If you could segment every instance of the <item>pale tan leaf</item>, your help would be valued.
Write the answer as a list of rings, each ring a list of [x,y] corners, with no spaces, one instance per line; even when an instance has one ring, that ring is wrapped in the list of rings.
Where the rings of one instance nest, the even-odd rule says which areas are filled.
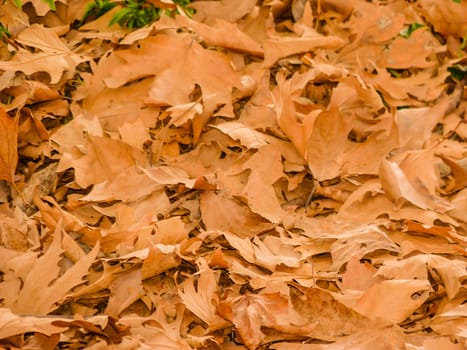
[[[242,238],[250,238],[260,233],[272,229],[274,226],[259,215],[254,213],[245,205],[235,199],[231,199],[220,193],[218,194],[211,191],[206,191],[201,194],[200,203],[200,208],[203,222],[208,230],[217,230],[230,232],[235,234]]]
[[[64,170],[71,167],[75,169],[76,182],[85,189],[90,185],[103,182],[112,179],[125,169],[139,165],[144,165],[146,161],[142,151],[132,147],[124,142],[105,137],[87,135],[84,147],[74,147],[64,154],[59,165],[58,171]]]
[[[376,284],[368,289],[359,299],[353,308],[358,312],[374,320],[380,319],[392,323],[398,323],[403,321],[415,311],[420,306],[424,303],[429,296],[429,293],[432,289],[428,280],[387,280]]]
[[[73,53],[59,38],[53,29],[48,29],[40,25],[35,24],[18,35],[18,40],[26,45],[35,47],[42,51],[34,53],[24,49],[20,48],[11,60],[0,62],[0,69],[7,71],[21,71],[29,75],[38,72],[47,72],[50,76],[52,84],[58,83],[64,71],[73,72],[75,68],[78,64],[88,59]]]
[[[44,315],[51,311],[51,308],[56,300],[44,300],[44,304],[39,301],[43,298],[44,292],[51,283],[57,278],[60,271],[58,264],[63,251],[61,247],[61,227],[57,225],[57,228],[53,234],[53,240],[45,254],[38,258],[34,265],[28,273],[23,282],[23,285],[12,310],[16,313],[38,315]]]
[[[82,201],[92,201],[97,202],[117,200],[132,202],[148,195],[157,190],[160,190],[162,186],[143,173],[132,167],[124,170],[114,177],[103,182],[95,184],[92,189],[87,195],[79,199]]]
[[[0,308],[0,339],[3,339],[18,335],[21,335],[28,332],[38,332],[47,335],[61,333],[64,329],[64,327],[53,325],[53,321],[62,320],[67,321],[67,318],[50,318],[27,316],[20,316],[13,313],[7,308]]]
[[[335,236],[336,240],[332,245],[330,250],[333,260],[333,266],[338,269],[344,264],[353,258],[362,259],[367,254],[381,250],[385,250],[391,252],[398,252],[399,248],[388,236],[385,232],[375,225],[364,225],[349,230],[345,230]],[[331,234],[329,238],[333,238]]]
[[[239,29],[237,25],[228,22],[218,18],[213,26],[209,26],[192,20],[183,16],[177,17],[177,22],[179,25],[186,26],[190,28],[204,39],[209,45],[224,47],[239,51],[242,51],[257,56],[263,56],[263,51],[262,46]]]
[[[341,38],[333,36],[323,36],[316,34],[315,36],[298,38],[290,37],[267,39],[263,41],[263,45],[265,56],[264,63],[266,66],[270,66],[275,63],[278,59],[300,53],[302,53],[316,49],[322,48],[335,49],[342,47],[345,43]]]
[[[83,277],[87,274],[90,267],[98,253],[100,248],[99,243],[85,256],[77,261],[74,265],[59,276],[60,269],[58,265],[62,251],[61,244],[62,236],[60,226],[57,226],[52,244],[44,255],[38,259],[36,264],[26,277],[24,284],[18,296],[14,309],[19,313],[26,313],[36,315],[45,315],[54,310],[65,297],[71,289],[83,283]],[[45,275],[43,271],[46,271]]]
[[[407,201],[423,209],[431,209],[443,212],[447,210],[452,209],[452,205],[432,195],[422,181],[417,178],[413,181],[410,181],[406,174],[397,163],[384,159],[381,163],[380,175],[382,186],[388,197],[392,199],[398,209]]]
[[[248,14],[253,10],[256,3],[254,0],[224,0],[219,2],[205,1],[197,1],[192,3],[191,6],[197,11],[193,19],[210,24],[214,23],[218,19],[222,19],[230,22],[234,22]]]
[[[199,259],[200,268],[199,275],[197,282],[197,288],[195,289],[193,277],[186,279],[183,285],[183,290],[179,290],[178,294],[187,308],[207,324],[213,330],[224,328],[229,323],[217,314],[215,300],[216,302],[217,278],[213,270],[210,269],[207,263],[204,259]]]
[[[129,306],[140,298],[144,293],[142,285],[142,273],[141,269],[132,269],[124,272],[120,274],[110,283],[108,287],[111,293],[107,306],[105,310],[105,314],[116,317]]]
[[[315,338],[331,341],[341,336],[353,333],[363,328],[369,327],[372,323],[368,318],[346,306],[332,296],[330,292],[317,288],[309,288],[298,286],[290,286],[290,296],[291,302],[296,312],[306,319],[309,325],[314,325],[310,335]]]
[[[299,267],[301,255],[299,253],[288,251],[286,246],[280,246],[275,249],[270,245],[274,244],[269,240],[264,243],[260,240],[256,239],[252,242],[247,238],[240,238],[235,235],[225,232],[224,235],[231,246],[238,250],[239,253],[243,258],[251,263],[264,267],[271,271],[275,271],[276,266],[283,264],[283,265],[293,267]]]
[[[238,122],[226,122],[222,123],[215,124],[212,126],[220,130],[224,133],[228,135],[235,140],[239,140],[241,144],[250,149],[257,149],[267,144],[268,143],[260,132],[250,128],[243,124]]]
[[[159,166],[161,167],[148,168],[150,169],[141,168],[144,174],[146,174],[155,184],[160,185],[168,185],[183,184],[189,188],[193,188],[196,182],[196,179],[191,179],[187,173],[183,170],[178,168],[167,166]]]

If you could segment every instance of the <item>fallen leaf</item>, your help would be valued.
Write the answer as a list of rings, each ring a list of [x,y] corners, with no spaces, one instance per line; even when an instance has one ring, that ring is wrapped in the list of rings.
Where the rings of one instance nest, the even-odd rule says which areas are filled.
[[[392,323],[398,323],[403,321],[425,302],[429,296],[429,292],[432,290],[430,284],[427,280],[387,280],[376,284],[369,288],[357,301],[353,309],[373,320],[378,320],[378,319]]]
[[[0,180],[4,180],[14,184],[14,175],[18,160],[17,145],[18,123],[18,117],[11,118],[6,112],[3,106],[0,106],[0,176]]]
[[[60,302],[62,302],[71,289],[83,283],[82,279],[87,273],[99,250],[99,244],[96,245],[90,253],[81,259],[70,268],[60,275],[60,268],[58,265],[62,251],[61,244],[62,238],[60,225],[54,232],[54,237],[51,245],[45,254],[37,259],[37,261],[27,275],[13,308],[15,312],[23,314],[40,315],[45,315],[57,308]],[[47,274],[43,273],[44,268]]]

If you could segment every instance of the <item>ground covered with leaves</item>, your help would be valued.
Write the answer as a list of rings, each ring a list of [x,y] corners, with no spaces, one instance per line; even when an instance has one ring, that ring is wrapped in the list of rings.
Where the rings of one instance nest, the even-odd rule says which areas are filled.
[[[193,1],[190,11],[177,11],[171,1],[150,1],[172,9],[161,12],[159,20],[137,30],[114,20],[122,4],[82,20],[90,1],[58,0],[51,11],[50,1],[28,0],[19,8],[11,0],[0,4],[0,349],[233,349],[318,350],[354,349],[461,350],[467,347],[467,232],[466,89],[467,3],[463,0],[374,1],[354,0],[245,0]]]

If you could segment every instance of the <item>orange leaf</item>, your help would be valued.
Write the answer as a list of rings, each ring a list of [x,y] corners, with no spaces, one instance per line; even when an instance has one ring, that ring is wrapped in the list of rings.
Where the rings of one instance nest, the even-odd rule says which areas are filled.
[[[18,117],[11,118],[7,113],[4,107],[0,107],[0,180],[5,180],[11,183],[13,183],[16,166],[18,161],[17,146],[18,124]]]

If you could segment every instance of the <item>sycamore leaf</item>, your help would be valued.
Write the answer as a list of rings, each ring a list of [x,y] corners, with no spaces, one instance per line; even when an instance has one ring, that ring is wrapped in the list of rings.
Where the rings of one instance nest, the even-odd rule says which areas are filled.
[[[129,306],[140,298],[144,294],[142,286],[142,271],[139,269],[132,269],[124,272],[120,274],[110,283],[109,288],[111,292],[111,296],[107,305],[105,312],[105,314],[116,317]]]
[[[199,260],[200,268],[199,277],[197,283],[197,288],[195,289],[195,283],[193,277],[188,278],[183,285],[183,290],[179,290],[179,295],[186,307],[213,329],[219,329],[225,327],[228,322],[227,322],[217,314],[215,303],[216,299],[217,279],[213,270],[211,270],[205,260]]]
[[[261,147],[267,144],[267,142],[261,133],[241,123],[237,122],[226,122],[213,125],[212,126],[220,130],[234,139],[239,140],[241,144],[251,149],[256,149]]]
[[[14,72],[21,71],[29,75],[38,72],[47,72],[50,76],[50,82],[53,84],[58,83],[64,71],[73,71],[77,65],[87,59],[74,53],[61,41],[56,32],[52,29],[48,29],[39,24],[34,24],[19,34],[17,40],[22,44],[34,47],[40,51],[34,53],[20,47],[11,60],[0,62],[0,69]]]
[[[13,118],[9,116],[3,106],[0,106],[0,180],[4,180],[13,183],[14,181],[14,175],[18,159],[17,149],[18,127],[18,117]]]
[[[422,180],[418,177],[411,180],[401,167],[396,163],[389,160],[383,159],[381,163],[380,175],[382,186],[388,197],[392,199],[397,207],[399,208],[407,201],[423,209],[429,209],[436,210],[443,212],[452,208],[451,204],[435,196],[430,191]]]
[[[88,273],[88,270],[99,252],[100,247],[97,243],[92,251],[82,258],[60,276],[60,267],[58,264],[61,259],[62,252],[62,240],[61,225],[58,225],[53,235],[53,241],[46,253],[37,259],[37,261],[26,277],[26,278],[12,310],[18,313],[37,315],[45,315],[53,311],[66,296],[71,289],[85,282],[81,279]]]
[[[256,349],[261,344],[267,341],[266,335],[261,328],[263,327],[298,335],[312,334],[313,330],[316,325],[316,322],[310,322],[293,309],[288,297],[277,293],[259,294],[259,295],[248,293],[231,301],[231,313],[232,321],[245,345],[251,350]]]
[[[69,151],[64,153],[57,171],[61,171],[71,167],[75,169],[76,182],[84,188],[90,185],[99,183],[116,178],[121,172],[139,164],[144,165],[145,161],[142,151],[131,146],[126,143],[116,140],[110,138],[90,135],[85,136],[85,146],[79,145],[72,147]]]
[[[339,301],[328,291],[317,288],[308,288],[293,284],[290,288],[290,299],[295,310],[303,317],[307,319],[308,323],[316,325],[311,333],[314,338],[326,340],[332,340],[344,335],[353,333],[359,329],[368,327],[373,323],[361,313],[350,308]]]
[[[202,215],[203,222],[208,230],[218,230],[231,232],[242,238],[245,237],[250,238],[260,233],[271,229],[275,226],[268,222],[259,215],[252,212],[246,205],[242,205],[240,201],[228,198],[221,194],[217,194],[211,191],[205,191],[201,194],[200,203],[200,208]]]
[[[416,310],[420,306],[424,303],[429,296],[429,293],[432,289],[428,280],[385,280],[370,287],[359,299],[354,307],[356,311],[372,319],[380,319],[392,323],[402,322]]]
[[[294,37],[280,38],[273,38],[264,40],[263,45],[265,54],[264,65],[270,66],[275,63],[278,59],[292,55],[309,51],[320,48],[328,48],[337,49],[343,46],[344,42],[341,38],[334,36],[323,36],[318,34],[310,37],[292,38]]]
[[[7,308],[0,308],[0,340],[14,336],[23,334],[27,332],[38,332],[45,335],[49,335],[62,332],[65,327],[54,325],[53,322],[59,320],[67,321],[67,318],[56,318],[52,319],[40,317],[26,316],[20,316],[13,313]]]
[[[220,19],[230,22],[234,22],[238,20],[253,11],[256,4],[256,0],[244,0],[240,1],[236,0],[225,0],[221,1],[217,1],[213,2],[209,1],[198,1],[194,2],[189,6],[196,10],[195,19],[204,19],[204,22],[210,24]]]
[[[240,51],[243,51],[256,56],[263,56],[263,51],[262,46],[244,33],[235,25],[221,19],[217,19],[215,25],[212,27],[206,25],[192,20],[183,16],[177,17],[177,22],[181,25],[189,27],[203,37],[206,42],[214,46],[220,46],[229,48]]]

